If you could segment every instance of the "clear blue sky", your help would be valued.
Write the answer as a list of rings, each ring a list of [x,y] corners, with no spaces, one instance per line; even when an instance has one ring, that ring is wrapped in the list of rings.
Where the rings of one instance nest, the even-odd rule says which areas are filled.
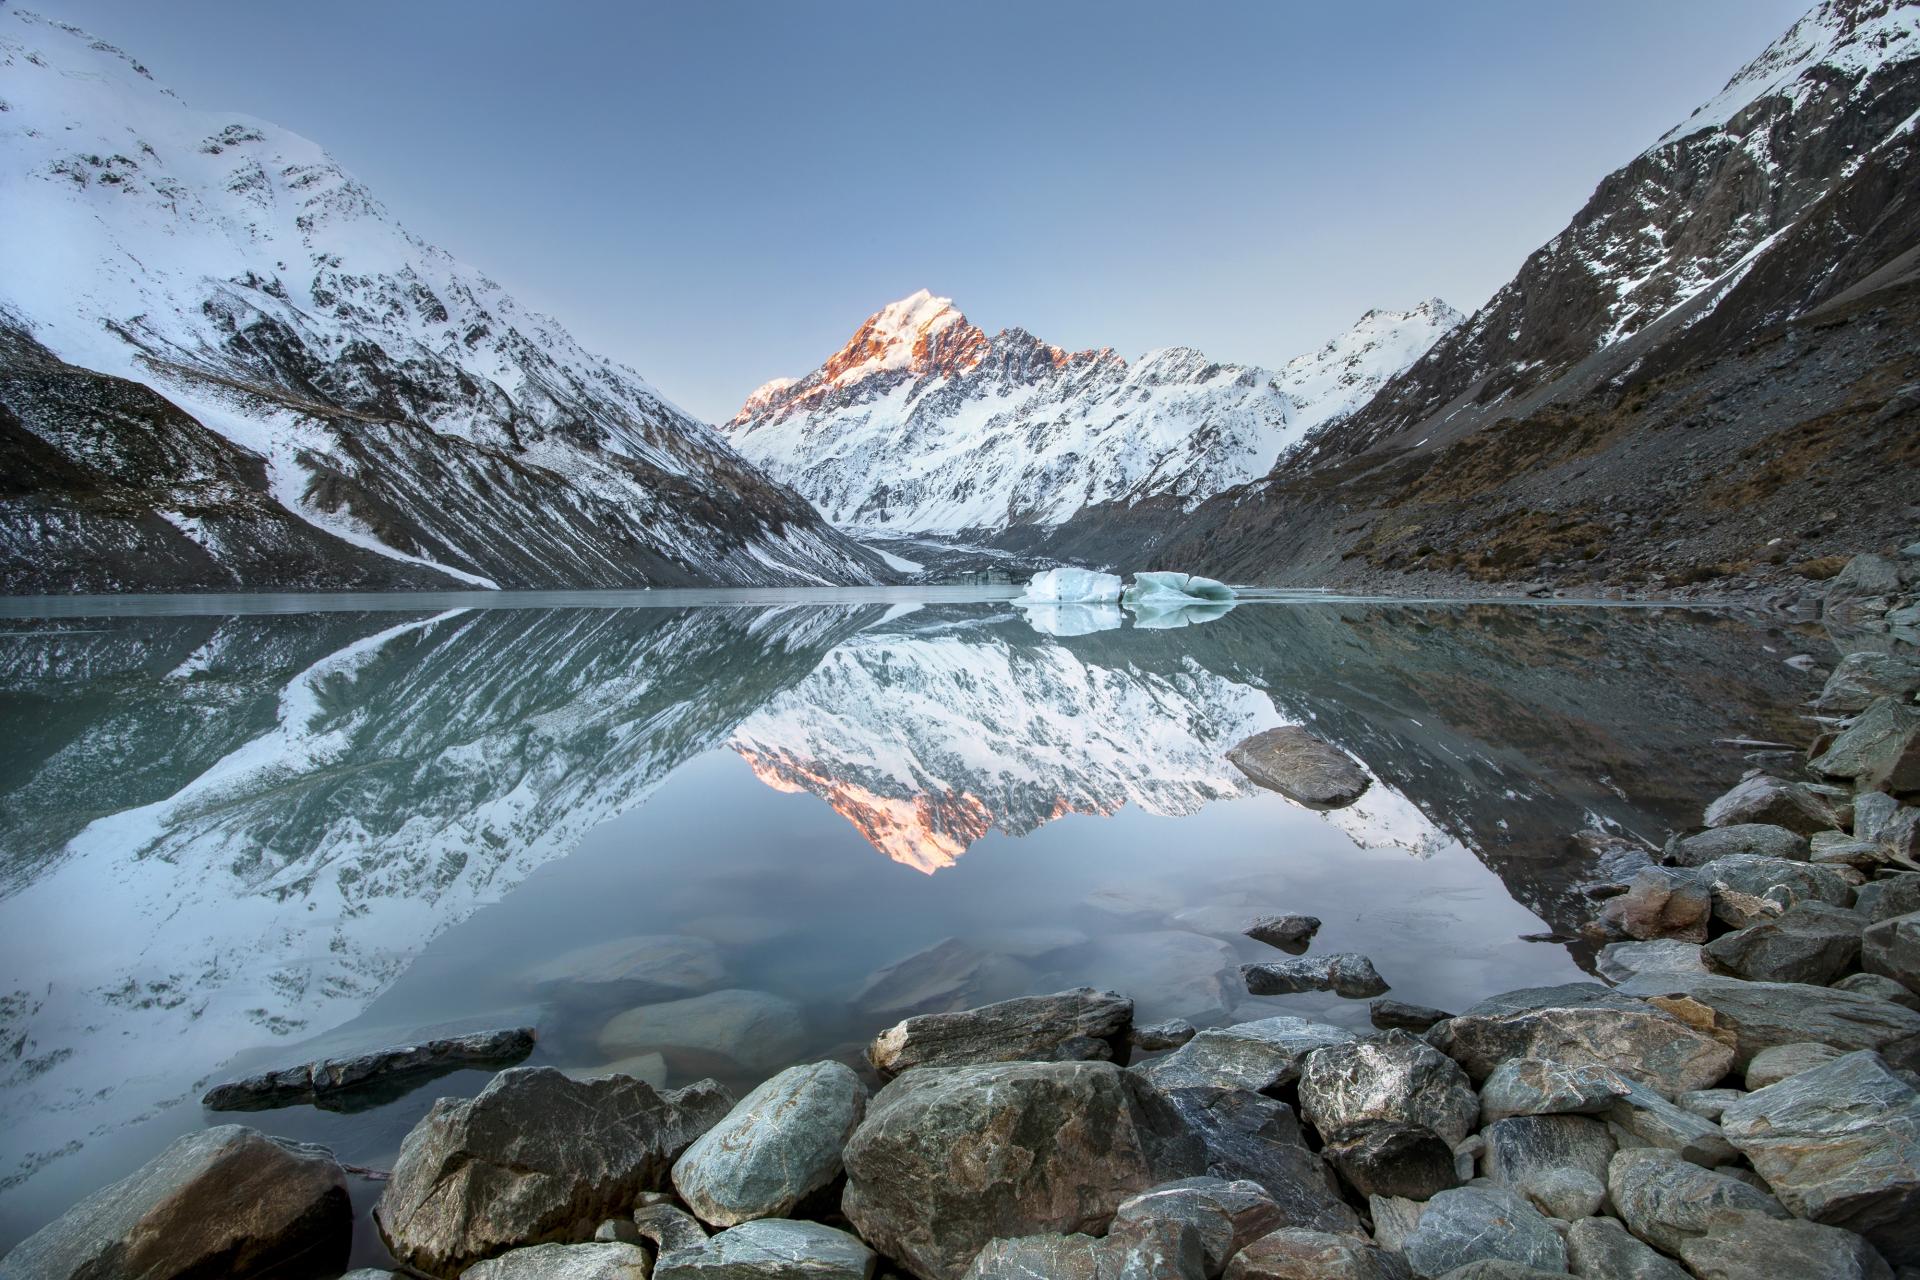
[[[692,0],[671,4],[205,0],[30,0],[128,49],[193,106],[257,114],[319,140],[417,233],[473,263],[704,418],[727,417],[760,381],[812,369],[879,305],[922,287],[950,296],[984,329],[1018,325],[1067,347],[1112,345],[1128,356],[1178,342],[1229,360],[1274,364],[1319,344],[1371,306],[1405,307],[1433,294],[1471,311],[1580,206],[1600,179],[1688,113],[1807,8],[1812,0],[1682,0],[1246,3],[744,3]]]

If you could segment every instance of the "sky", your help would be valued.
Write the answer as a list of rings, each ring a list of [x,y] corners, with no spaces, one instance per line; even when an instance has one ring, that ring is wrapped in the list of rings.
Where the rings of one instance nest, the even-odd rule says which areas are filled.
[[[415,233],[473,264],[704,419],[726,419],[762,381],[811,371],[880,306],[923,287],[949,297],[987,332],[1016,325],[1068,348],[1112,346],[1126,356],[1179,343],[1224,360],[1273,366],[1320,345],[1372,307],[1403,309],[1434,295],[1470,312],[1569,220],[1600,181],[1706,99],[1806,9],[1811,0],[1611,0],[1601,5],[1514,0],[1198,3],[1193,0],[942,4],[711,0],[669,3],[334,0],[305,6],[244,0],[31,0],[128,50],[193,107],[258,115],[320,142]]]

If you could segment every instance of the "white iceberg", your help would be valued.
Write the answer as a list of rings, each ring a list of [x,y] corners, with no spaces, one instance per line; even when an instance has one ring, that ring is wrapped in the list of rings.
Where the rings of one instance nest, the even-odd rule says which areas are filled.
[[[1022,603],[1025,621],[1037,632],[1060,638],[1084,635],[1121,628],[1124,616],[1118,606],[1110,603],[1078,604]]]
[[[1217,580],[1178,572],[1143,572],[1136,575],[1121,597],[1124,604],[1137,608],[1149,607],[1165,609],[1193,605],[1231,604],[1237,598],[1232,588]]]
[[[1015,602],[1023,604],[1088,604],[1111,603],[1122,598],[1122,580],[1117,575],[1082,569],[1062,567],[1036,574],[1028,583],[1025,594]]]

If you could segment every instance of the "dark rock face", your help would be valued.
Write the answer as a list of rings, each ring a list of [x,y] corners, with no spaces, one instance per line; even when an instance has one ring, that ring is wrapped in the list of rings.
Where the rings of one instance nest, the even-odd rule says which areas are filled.
[[[1777,918],[1763,921],[1715,939],[1704,948],[1707,961],[1715,970],[1758,981],[1789,982],[1825,985],[1854,966],[1860,955],[1863,918],[1853,911],[1810,900],[1797,904]]]
[[[1322,1153],[1347,1185],[1360,1196],[1393,1196],[1425,1201],[1438,1192],[1459,1186],[1461,1181],[1453,1149],[1443,1137],[1425,1126],[1389,1120],[1367,1120],[1337,1131],[1324,1147]]]
[[[1229,750],[1226,757],[1252,781],[1309,807],[1327,809],[1344,807],[1356,801],[1371,783],[1369,778],[1350,756],[1297,726],[1283,726],[1254,735]]]
[[[1303,954],[1322,925],[1320,919],[1311,915],[1288,914],[1261,918],[1252,922],[1244,932],[1249,937],[1295,955]]]
[[[0,1273],[12,1280],[215,1280],[271,1274],[289,1280],[336,1275],[346,1266],[353,1222],[344,1173],[324,1149],[281,1142],[241,1126],[227,1124],[178,1139],[141,1170],[83,1200],[0,1259]]]
[[[621,1075],[577,1082],[550,1068],[519,1068],[501,1073],[473,1100],[440,1099],[404,1141],[390,1180],[373,1212],[375,1220],[394,1257],[429,1275],[452,1276],[473,1263],[517,1245],[588,1240],[599,1222],[628,1211],[643,1192],[664,1187],[673,1163],[693,1140],[725,1116],[733,1100],[710,1080],[661,1095],[644,1083]]]
[[[842,1207],[863,1238],[925,1280],[950,1280],[963,1274],[980,1248],[995,1237],[1101,1232],[1122,1202],[1166,1179],[1200,1173],[1200,1151],[1161,1100],[1110,1063],[1066,1062],[915,1069],[879,1091],[844,1153],[848,1181]]]
[[[1382,1030],[1400,1029],[1418,1034],[1427,1030],[1436,1023],[1454,1016],[1445,1011],[1424,1006],[1415,1005],[1391,999],[1376,999],[1369,1004],[1369,1015],[1372,1026]]]
[[[393,1077],[431,1074],[467,1066],[507,1066],[528,1056],[536,1040],[533,1027],[475,1033],[334,1059],[327,1059],[264,1073],[214,1087],[202,1099],[202,1105],[212,1110],[254,1109],[306,1102],[325,1102]]]
[[[1868,928],[1862,938],[1864,968],[1869,973],[1897,980],[1911,992],[1920,995],[1920,911],[1881,920]]]
[[[885,1080],[913,1067],[973,1065],[1003,1061],[1126,1060],[1127,1033],[1133,1014],[1133,1001],[1115,993],[1078,988],[1050,995],[1022,997],[970,1010],[922,1015],[905,1020],[877,1036],[868,1049],[868,1059]]]
[[[1865,1235],[1890,1262],[1904,1267],[1920,1260],[1920,1095],[1875,1053],[1857,1051],[1759,1090],[1729,1106],[1721,1119],[1727,1138],[1748,1158],[1785,1205],[1798,1216]]]

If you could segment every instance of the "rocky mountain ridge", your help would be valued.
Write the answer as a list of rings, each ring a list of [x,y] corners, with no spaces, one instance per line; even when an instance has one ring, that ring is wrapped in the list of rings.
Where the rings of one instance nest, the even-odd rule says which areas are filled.
[[[838,525],[905,531],[996,531],[1011,525],[1058,526],[1089,506],[1151,499],[1183,511],[1227,487],[1264,473],[1309,430],[1345,416],[1461,318],[1435,298],[1406,313],[1370,312],[1348,333],[1276,371],[1215,362],[1191,347],[1161,348],[1130,364],[1109,348],[1069,353],[1016,328],[989,337],[944,299],[921,290],[869,316],[842,349],[803,379],[775,379],[755,391],[725,429],[743,454],[807,496]]]
[[[587,352],[555,321],[528,311],[492,280],[404,230],[366,188],[313,143],[253,117],[191,110],[130,56],[72,26],[10,6],[0,10],[0,242],[15,246],[0,281],[0,436],[12,482],[0,496],[5,591],[391,586],[607,586],[871,582],[887,574],[882,562],[823,524],[803,499],[763,475],[631,370]]]

